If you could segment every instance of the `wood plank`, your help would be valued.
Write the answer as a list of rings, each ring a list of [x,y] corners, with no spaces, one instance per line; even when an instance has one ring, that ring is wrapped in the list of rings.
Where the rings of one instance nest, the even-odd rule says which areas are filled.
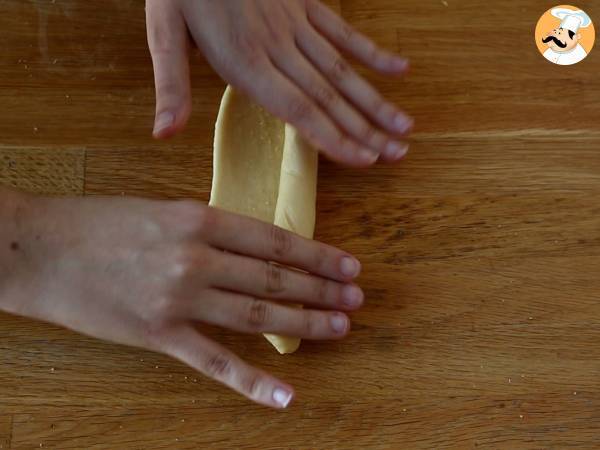
[[[599,283],[592,275],[600,257],[549,257],[492,259],[447,260],[394,265],[371,263],[361,282],[367,287],[368,305],[354,316],[353,334],[343,343],[304,343],[300,353],[284,359],[273,354],[258,336],[248,337],[221,331],[207,331],[252,362],[294,382],[300,391],[300,402],[319,399],[322,392],[314,387],[314,380],[327,379],[327,398],[342,402],[350,398],[366,398],[392,395],[400,378],[406,385],[403,389],[418,395],[449,397],[466,394],[480,382],[487,392],[499,395],[534,387],[517,381],[514,386],[506,386],[509,378],[515,379],[524,374],[546,389],[593,391],[600,366],[600,349],[594,344],[600,336],[600,330],[590,312],[595,310]],[[220,402],[246,404],[242,398],[204,379],[182,365],[159,355],[100,342],[53,327],[32,323],[24,319],[3,317],[1,384],[1,400],[5,407],[47,404],[71,405],[83,402],[98,406],[115,404],[152,405],[184,402],[191,397],[217,406]],[[363,387],[359,393],[347,382],[352,379]],[[373,371],[372,365],[377,364],[377,378],[363,378]],[[397,285],[381,283],[393,276]],[[111,383],[105,383],[106,374],[111,374]],[[565,279],[572,272],[580,275]]]
[[[383,206],[381,202],[362,200],[340,199],[334,194],[329,196],[321,195],[319,210],[322,221],[317,225],[316,238],[336,245],[345,246],[362,257],[364,263],[407,264],[419,261],[445,260],[469,258],[487,258],[500,260],[509,257],[566,256],[572,257],[597,255],[600,241],[597,219],[600,206],[593,200],[598,198],[598,190],[590,193],[553,195],[534,193],[523,193],[467,195],[439,197],[432,199],[405,199],[390,193],[386,195],[387,215],[378,214]]]
[[[600,161],[596,156],[596,149],[600,144],[600,137],[590,132],[586,136],[557,134],[551,137],[534,130],[528,135],[506,133],[489,138],[477,133],[461,135],[441,134],[422,135],[401,166],[377,166],[367,171],[339,167],[322,159],[319,176],[319,213],[323,197],[334,193],[367,204],[378,196],[393,196],[401,200],[442,195],[452,192],[457,195],[478,193],[492,196],[499,192],[507,194],[545,192],[555,196],[578,192],[595,192],[600,184]],[[86,194],[125,194],[156,197],[191,197],[203,200],[208,198],[212,176],[212,154],[209,145],[170,144],[166,149],[160,143],[139,148],[87,148]],[[568,147],[568,152],[548,152],[550,143],[561,143]],[[319,223],[328,223],[319,217]],[[571,157],[574,151],[578,158]]]
[[[16,188],[33,193],[59,195],[73,194],[78,195],[83,194],[84,180],[85,151],[83,149],[67,148],[54,149],[50,148],[27,148],[0,146],[0,184]]]
[[[353,317],[353,332],[344,342],[304,342],[298,353],[284,357],[275,354],[264,339],[204,326],[201,330],[258,366],[294,384],[299,396],[289,411],[274,411],[255,405],[166,356],[102,342],[51,325],[0,314],[0,448],[120,449],[159,448],[363,449],[495,449],[597,448],[599,435],[600,311],[599,157],[600,63],[595,52],[584,62],[568,69],[551,66],[538,54],[533,41],[534,24],[549,4],[540,0],[525,0],[512,7],[496,2],[458,1],[332,0],[332,7],[381,45],[410,57],[412,70],[405,80],[387,80],[358,67],[382,92],[417,118],[409,156],[402,164],[358,171],[321,162],[316,238],[355,253],[364,264],[360,281],[368,301]],[[145,38],[144,1],[128,0],[98,3],[78,0],[32,1],[6,0],[0,3],[4,38],[0,64],[0,183],[39,193],[62,195],[120,195],[207,200],[210,191],[213,126],[224,84],[197,54],[192,61],[194,113],[184,135],[159,143],[150,138],[154,109],[152,69]],[[598,2],[583,0],[577,4],[597,19],[600,15]]]
[[[582,396],[569,394],[543,396],[536,400],[518,396],[514,398],[483,398],[479,395],[455,398],[445,401],[443,414],[436,398],[422,399],[417,407],[408,398],[393,398],[365,403],[358,401],[336,404],[325,402],[307,403],[305,409],[278,413],[254,407],[245,409],[224,405],[218,410],[200,405],[172,408],[124,408],[98,409],[93,412],[79,408],[49,409],[19,416],[15,418],[21,432],[15,436],[13,448],[56,447],[67,449],[90,448],[134,448],[140,441],[155,448],[209,448],[213,449],[254,448],[251,442],[261,442],[261,449],[295,448],[282,443],[295,441],[300,433],[305,435],[305,445],[314,448],[348,449],[353,448],[395,449],[399,442],[411,448],[426,449],[436,446],[455,449],[468,447],[525,449],[569,446],[575,448],[585,448],[585,442],[593,442],[598,432],[598,414],[591,403],[598,400],[597,395]],[[200,418],[208,414],[213,415],[220,425],[215,427]],[[314,427],[319,422],[323,432],[307,435],[306,431]],[[465,415],[464,405],[468,406],[473,413]],[[581,421],[589,421],[589,426],[580,427]],[[353,443],[347,442],[350,434]],[[431,430],[423,435],[424,429]]]
[[[194,198],[207,202],[209,197],[212,175],[212,145],[170,145],[166,149],[162,144],[140,148],[100,148],[88,149],[86,157],[86,179],[85,192],[89,195],[133,195],[158,198]]]
[[[383,80],[364,70],[369,79],[376,80],[383,92],[415,116],[418,132],[439,132],[520,130],[526,128],[558,130],[596,129],[596,118],[600,116],[600,81],[597,76],[598,61],[591,58],[569,70],[554,70],[538,52],[533,41],[533,35],[537,21],[550,5],[542,0],[519,1],[519,7],[507,8],[503,2],[489,2],[482,8],[478,2],[448,1],[447,8],[442,1],[411,2],[352,0],[345,0],[342,10],[348,20],[385,47],[399,51],[411,60],[411,72],[404,81]],[[594,17],[600,16],[600,8],[597,2],[583,1],[577,4]],[[560,110],[559,115],[547,112]]]
[[[13,420],[13,416],[7,413],[2,409],[0,409],[0,449],[11,449],[12,432]]]
[[[320,165],[319,194],[326,195],[337,193],[342,197],[366,203],[381,202],[389,206],[391,211],[395,210],[394,206],[384,199],[388,195],[401,199],[408,199],[424,197],[433,198],[450,194],[460,195],[477,193],[492,196],[499,192],[506,193],[528,193],[538,192],[553,195],[572,192],[595,192],[600,185],[599,171],[600,165],[596,150],[600,144],[600,137],[595,133],[570,134],[566,133],[545,134],[542,130],[529,130],[529,136],[524,133],[497,132],[493,133],[439,133],[417,136],[405,161],[397,166],[376,166],[366,171],[338,167],[326,162]],[[319,217],[319,223],[328,223]]]
[[[154,86],[150,56],[146,45],[143,2],[132,0],[104,5],[104,14],[98,14],[97,4],[75,0],[23,2],[18,0],[8,0],[0,4],[0,15],[4,17],[11,32],[6,34],[4,45],[12,51],[0,53],[2,76],[0,80],[0,102],[10,114],[3,114],[0,124],[0,135],[4,144],[40,147],[50,142],[56,145],[88,145],[99,144],[116,148],[134,145],[146,146],[152,143],[151,135],[154,113]],[[189,144],[209,143],[223,83],[197,53],[192,60],[193,109],[195,113],[191,120],[188,132],[178,139]]]

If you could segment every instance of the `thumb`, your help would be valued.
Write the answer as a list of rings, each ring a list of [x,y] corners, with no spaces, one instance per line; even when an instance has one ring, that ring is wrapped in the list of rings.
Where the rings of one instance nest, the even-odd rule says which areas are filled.
[[[156,94],[156,110],[153,134],[155,138],[164,138],[169,137],[182,130],[187,122],[191,112],[191,98],[189,56],[189,41],[185,21],[172,2],[158,1],[148,1],[146,7],[148,43],[153,62]]]

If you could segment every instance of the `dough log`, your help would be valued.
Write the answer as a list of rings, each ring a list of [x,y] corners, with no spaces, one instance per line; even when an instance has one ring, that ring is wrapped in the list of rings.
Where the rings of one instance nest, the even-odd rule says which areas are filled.
[[[314,234],[318,157],[317,152],[301,138],[293,127],[277,119],[231,87],[227,87],[222,100],[216,124],[214,149],[213,176],[210,205],[271,223],[310,239]],[[267,334],[265,336],[280,353],[293,353],[299,346],[301,339]]]

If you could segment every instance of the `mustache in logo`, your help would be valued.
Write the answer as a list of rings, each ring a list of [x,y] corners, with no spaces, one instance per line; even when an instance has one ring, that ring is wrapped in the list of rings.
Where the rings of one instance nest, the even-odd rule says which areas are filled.
[[[543,44],[544,43],[547,43],[551,41],[553,41],[557,46],[561,48],[565,48],[567,45],[567,44],[562,42],[557,38],[554,36],[549,36],[547,37],[542,39]]]

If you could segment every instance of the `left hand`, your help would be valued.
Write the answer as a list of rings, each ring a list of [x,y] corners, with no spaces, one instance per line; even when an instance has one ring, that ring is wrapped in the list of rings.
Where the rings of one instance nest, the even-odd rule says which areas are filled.
[[[292,386],[253,366],[202,333],[202,324],[210,324],[246,333],[271,333],[310,339],[343,339],[351,327],[346,313],[357,309],[363,304],[364,294],[353,282],[360,270],[360,263],[346,252],[299,236],[269,224],[209,207],[193,201],[160,201],[119,197],[49,198],[3,191],[0,187],[0,310],[55,323],[94,337],[153,350],[172,356],[257,402],[275,408],[286,407],[295,395]],[[291,302],[305,304],[305,309],[290,307]]]
[[[387,100],[351,68],[341,55],[344,51],[375,71],[390,75],[403,75],[408,70],[408,61],[379,48],[373,42],[356,31],[341,18],[317,0],[146,0],[148,39],[154,65],[157,101],[154,135],[158,138],[168,137],[183,129],[191,112],[191,94],[189,74],[189,49],[192,44],[190,36],[212,66],[229,84],[243,92],[270,112],[296,127],[300,133],[332,160],[355,166],[367,166],[379,160],[391,162],[401,159],[409,147],[403,139],[412,127],[412,119]]]

